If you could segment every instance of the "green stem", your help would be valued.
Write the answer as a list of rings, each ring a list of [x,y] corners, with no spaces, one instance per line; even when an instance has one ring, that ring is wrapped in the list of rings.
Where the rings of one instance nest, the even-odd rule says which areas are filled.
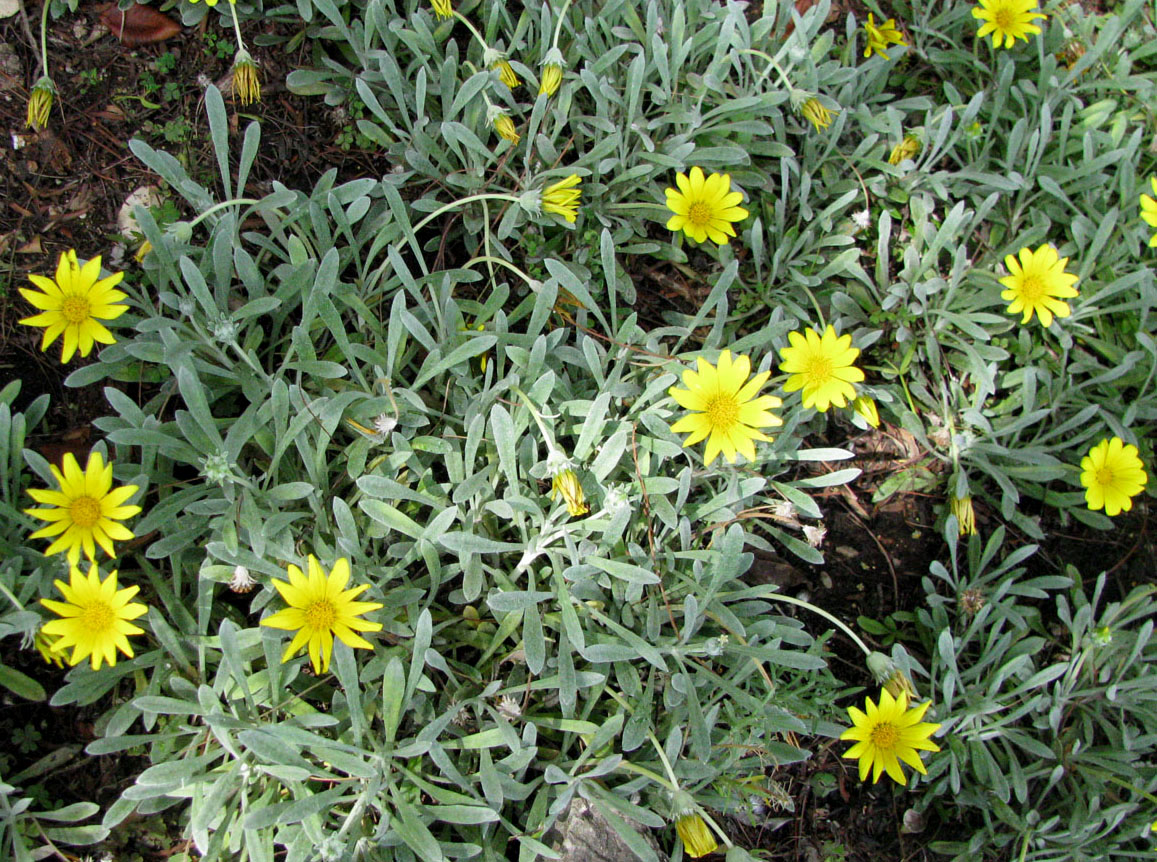
[[[464,268],[470,268],[477,263],[497,264],[502,266],[513,272],[523,279],[528,286],[533,286],[534,280],[517,266],[506,260],[496,256],[487,255],[483,255],[472,258],[464,264]],[[491,280],[493,280],[493,270],[491,270]]]
[[[515,385],[511,390],[520,397],[524,402],[543,435],[549,452],[557,452],[558,450],[549,431],[542,419],[535,405],[523,391]]]
[[[238,50],[244,50],[244,41],[242,36],[236,11],[235,4],[230,0],[229,7],[232,14],[232,21],[237,41],[237,46]]]
[[[453,16],[462,22],[468,29],[474,37],[481,45],[484,51],[488,50],[489,46],[485,40],[467,18],[455,9],[453,12]]]
[[[213,205],[197,216],[189,223],[190,228],[194,227],[210,215],[221,209],[231,206],[255,205],[261,202],[256,199],[240,198],[223,201]]]
[[[778,593],[769,593],[764,598],[774,601],[778,601],[806,608],[822,616],[834,624],[850,637],[867,657],[871,655],[871,651],[857,634],[842,621],[825,610],[801,599],[789,595]]]
[[[51,4],[51,0],[43,0],[42,16],[41,23],[41,65],[44,77],[49,78],[49,73],[47,43],[47,25],[49,10]]]
[[[826,319],[821,307],[815,295],[810,288],[803,284],[799,284],[808,296],[817,315],[820,329],[822,335],[822,330],[826,328]]]
[[[571,4],[572,0],[566,0],[559,14],[552,40],[552,48],[557,48],[558,41],[560,37],[562,24],[565,19],[565,16]]]
[[[440,216],[458,207],[481,200],[502,200],[517,203],[521,202],[518,197],[510,194],[496,193],[482,193],[457,200],[444,205],[428,215],[411,228],[415,233]]]
[[[769,64],[769,67],[776,70],[785,89],[790,93],[795,88],[775,59],[766,53],[755,49],[744,49],[739,53],[751,54],[766,60]],[[760,77],[766,77],[768,70],[764,70]]]

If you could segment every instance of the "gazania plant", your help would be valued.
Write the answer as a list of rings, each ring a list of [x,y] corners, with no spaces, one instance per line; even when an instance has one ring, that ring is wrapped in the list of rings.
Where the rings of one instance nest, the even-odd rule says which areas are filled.
[[[181,5],[182,23],[236,42],[190,94],[199,145],[172,155],[153,137],[132,135],[125,170],[155,175],[172,200],[133,211],[141,232],[127,249],[100,248],[100,236],[20,238],[8,311],[13,348],[62,376],[65,399],[0,385],[0,683],[8,697],[85,710],[85,758],[112,754],[107,792],[54,811],[31,798],[50,761],[0,754],[10,812],[0,819],[0,858],[78,857],[131,822],[163,824],[173,862],[556,859],[589,823],[637,857],[749,861],[849,841],[847,858],[1124,859],[1151,856],[1157,729],[1153,584],[1148,569],[1157,397],[1153,90],[1151,10],[1141,3],[1088,11],[1004,0],[853,11],[720,2],[472,4],[433,0],[258,4],[206,1]],[[48,91],[27,68],[29,134],[76,141],[82,106],[58,70]],[[349,122],[309,126],[325,165],[307,182],[277,170],[286,106]],[[869,849],[842,812],[870,810],[880,823]],[[59,442],[78,404],[97,405],[84,435]],[[283,36],[292,50],[257,56]]]

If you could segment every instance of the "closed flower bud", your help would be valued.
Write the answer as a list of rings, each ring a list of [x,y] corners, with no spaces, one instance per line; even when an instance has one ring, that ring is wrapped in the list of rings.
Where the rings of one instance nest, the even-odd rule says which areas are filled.
[[[958,523],[959,535],[976,535],[975,515],[971,497],[967,494],[962,497],[951,497],[950,506],[952,514],[956,516]]]
[[[580,516],[589,512],[589,507],[585,502],[585,496],[581,485],[574,471],[566,468],[555,476],[552,483],[551,500],[555,498],[556,492],[561,495],[566,504],[568,514],[574,517]]]
[[[832,112],[826,107],[815,97],[811,97],[805,101],[800,109],[800,111],[804,118],[811,122],[817,131],[828,128],[832,121]]]
[[[852,406],[853,411],[862,418],[873,428],[878,428],[880,424],[880,420],[876,403],[872,397],[867,395],[861,395],[854,399]]]
[[[888,160],[889,164],[894,165],[899,165],[902,161],[915,158],[923,147],[918,137],[911,135],[905,135],[901,142],[895,145],[891,151]]]
[[[256,102],[261,102],[261,88],[257,65],[248,51],[243,48],[236,53],[233,68],[233,91],[243,106]]]

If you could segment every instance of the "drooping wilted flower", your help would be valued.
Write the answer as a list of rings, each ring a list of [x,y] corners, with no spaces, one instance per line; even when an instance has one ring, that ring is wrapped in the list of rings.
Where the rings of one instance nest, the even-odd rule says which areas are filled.
[[[26,125],[39,132],[47,126],[56,93],[56,87],[48,76],[41,76],[34,85],[30,93],[27,108]]]
[[[257,65],[248,51],[243,48],[236,53],[233,68],[233,91],[243,106],[261,101],[261,87]]]

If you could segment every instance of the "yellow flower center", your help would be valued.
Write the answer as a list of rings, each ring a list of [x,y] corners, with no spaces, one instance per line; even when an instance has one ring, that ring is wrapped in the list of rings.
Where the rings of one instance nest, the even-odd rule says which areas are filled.
[[[1016,22],[1012,10],[1007,7],[1000,7],[994,14],[994,22],[998,30],[1003,31],[1009,31],[1015,26]]]
[[[332,630],[337,619],[337,612],[332,602],[327,599],[311,603],[305,610],[306,626],[314,630]]]
[[[814,384],[822,384],[831,380],[833,373],[833,365],[832,360],[824,356],[814,356],[811,360],[806,372],[805,372],[808,382]]]
[[[77,527],[90,528],[97,524],[102,515],[101,502],[91,497],[83,496],[74,500],[70,507],[70,516],[72,521]]]
[[[724,430],[732,428],[738,423],[739,411],[739,405],[734,397],[730,395],[718,395],[708,403],[704,412],[712,428],[716,430]]]
[[[1023,301],[1026,305],[1032,305],[1037,303],[1046,294],[1046,285],[1044,280],[1038,276],[1034,275],[1030,275],[1023,278],[1020,285],[1020,294]]]
[[[60,309],[60,315],[70,324],[75,325],[83,323],[91,318],[91,304],[85,297],[73,295],[65,296]]]
[[[697,201],[690,206],[688,213],[688,219],[693,225],[700,226],[705,226],[710,223],[712,216],[712,208],[706,203],[702,201]]]
[[[1106,466],[1096,470],[1095,476],[1095,480],[1098,485],[1102,487],[1110,487],[1114,485],[1115,479],[1114,471],[1110,467]]]
[[[99,634],[107,631],[112,628],[117,618],[115,612],[112,607],[101,601],[96,601],[86,606],[79,618],[82,626],[86,631],[92,634]]]
[[[881,723],[872,728],[870,735],[870,741],[878,748],[882,750],[891,750],[895,748],[899,740],[899,732],[896,727],[888,723]]]

